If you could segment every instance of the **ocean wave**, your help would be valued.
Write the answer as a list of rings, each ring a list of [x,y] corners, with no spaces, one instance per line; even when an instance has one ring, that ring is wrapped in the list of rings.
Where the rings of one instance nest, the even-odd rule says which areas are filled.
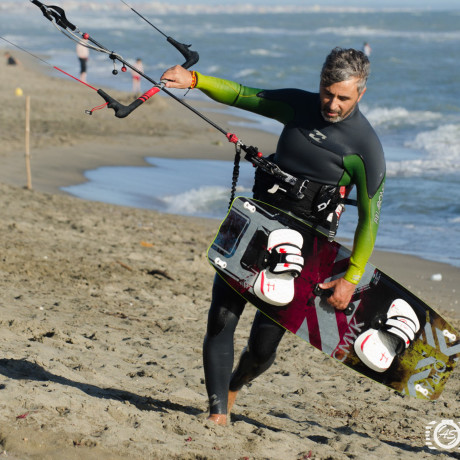
[[[214,186],[203,186],[179,194],[164,196],[160,199],[164,208],[164,212],[183,215],[191,215],[195,216],[219,218],[224,216],[228,207],[229,201],[229,191],[228,187]],[[251,190],[239,185],[236,190],[237,194],[249,196]]]
[[[435,31],[417,30],[413,31],[401,30],[375,29],[364,26],[336,27],[316,28],[295,28],[267,27],[251,25],[247,25],[226,27],[215,27],[212,23],[207,25],[206,30],[207,34],[225,35],[279,37],[298,37],[335,36],[349,38],[359,38],[363,40],[368,40],[386,38],[406,40],[416,40],[434,42],[456,41],[460,40],[460,31]],[[133,28],[139,29],[140,25],[128,20],[119,21],[117,18],[117,28],[123,30],[133,30]],[[95,17],[93,20],[95,25],[99,24],[100,29],[110,29],[114,26],[107,22],[103,16],[99,21]],[[175,28],[169,25],[162,25],[162,28],[171,33],[185,30],[183,26],[179,26]],[[193,33],[192,29],[189,33]]]
[[[387,177],[408,177],[444,173],[452,170],[453,162],[445,161],[433,158],[432,159],[405,160],[400,162],[392,161],[387,161]]]
[[[148,25],[139,21],[140,20],[133,15],[126,16],[116,15],[116,23],[107,20],[107,15],[95,15],[87,14],[86,10],[79,9],[74,15],[73,20],[80,22],[84,21],[84,27],[88,30],[97,30],[99,31],[108,30],[114,33],[125,33],[122,31],[130,31],[144,29],[148,30]],[[166,28],[162,24],[161,28]]]
[[[259,48],[260,49],[253,49],[249,51],[250,54],[254,56],[258,56],[274,58],[282,58],[284,54],[277,52],[275,52],[271,50]]]
[[[419,133],[413,142],[406,142],[406,145],[412,148],[425,149],[429,154],[429,155],[438,159],[442,159],[442,161],[452,163],[456,170],[460,169],[460,125],[449,124],[441,126],[434,130]]]
[[[208,32],[219,33],[217,34],[240,35],[266,35],[271,37],[274,36],[308,36],[315,35],[315,30],[296,29],[271,28],[256,26],[240,26],[238,27],[216,28],[212,29],[211,27]]]
[[[268,4],[264,5],[238,3],[233,5],[226,3],[214,3],[211,5],[208,3],[200,3],[176,2],[175,4],[163,2],[143,2],[141,3],[133,1],[133,6],[143,11],[148,11],[157,14],[164,14],[173,13],[197,15],[198,14],[233,14],[237,13],[252,14],[315,13],[361,13],[384,12],[400,12],[429,11],[431,8],[400,8],[337,6],[303,5],[298,2],[293,2],[290,4],[284,4],[280,1],[279,5]],[[58,5],[66,10],[73,11],[77,10],[100,11],[128,10],[128,7],[117,0],[99,2],[94,0],[90,1],[70,0],[61,0]],[[23,10],[31,7],[25,2],[19,5],[17,0],[3,1],[0,5],[0,10]]]
[[[460,31],[451,31],[401,30],[379,29],[363,26],[335,27],[305,28],[296,28],[264,27],[252,25],[242,25],[222,28],[208,27],[207,33],[234,35],[251,35],[278,36],[311,37],[320,35],[346,37],[357,37],[368,40],[374,38],[394,38],[404,40],[416,40],[433,42],[456,41],[460,40]]]
[[[248,69],[243,69],[235,74],[236,79],[243,78],[250,76],[255,76],[259,74],[260,74],[260,70],[259,70],[256,68],[246,68]]]
[[[387,174],[390,176],[404,176],[429,175],[443,173],[454,174],[460,172],[460,125],[452,124],[438,127],[436,130],[426,131],[418,134],[413,141],[406,141],[406,147],[419,150],[426,152],[425,156],[414,160],[394,161],[387,162]]]
[[[389,108],[381,107],[377,107],[370,109],[366,104],[360,104],[360,109],[373,126],[416,126],[423,123],[441,119],[442,115],[438,112],[424,111],[410,111],[402,107]]]
[[[331,34],[344,37],[361,37],[366,39],[375,38],[399,38],[405,40],[416,40],[434,42],[453,41],[460,40],[460,31],[437,31],[415,30],[411,31],[403,30],[373,29],[365,26],[357,27],[343,27],[339,28],[335,27],[320,28],[315,31],[315,33],[329,36]]]

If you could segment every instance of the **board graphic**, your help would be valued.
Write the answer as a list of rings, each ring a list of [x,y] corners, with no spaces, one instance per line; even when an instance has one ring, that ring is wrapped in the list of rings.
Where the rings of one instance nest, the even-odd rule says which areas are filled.
[[[336,310],[327,303],[325,296],[317,295],[315,289],[318,283],[326,282],[343,276],[348,266],[350,251],[336,241],[330,242],[325,235],[303,221],[265,203],[252,199],[238,197],[234,201],[215,238],[208,251],[208,259],[219,274],[229,285],[265,314],[288,330],[328,355],[356,371],[378,382],[404,394],[423,399],[437,399],[441,393],[460,356],[460,337],[457,331],[435,311],[398,283],[369,263],[361,280],[357,286],[346,314]],[[294,230],[302,236],[301,256],[303,263],[298,271],[300,275],[292,279],[294,292],[293,299],[285,305],[275,305],[269,300],[271,281],[265,280],[264,275],[272,276],[271,269],[267,268],[266,256],[270,249],[268,242],[280,230]],[[375,357],[377,368],[359,357],[354,346],[359,337],[358,351],[374,346],[369,342],[376,341],[380,347],[380,336],[396,337],[380,332],[382,321],[387,322],[386,330],[392,329],[399,335],[410,337],[401,353],[390,356],[388,368],[378,368],[388,356]],[[278,263],[286,263],[285,259],[278,259]],[[390,314],[396,308],[400,314]]]

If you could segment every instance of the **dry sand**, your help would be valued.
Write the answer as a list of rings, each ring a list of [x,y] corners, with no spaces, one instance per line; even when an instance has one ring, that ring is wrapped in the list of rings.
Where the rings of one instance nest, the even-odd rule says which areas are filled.
[[[0,67],[0,93],[3,107],[0,113],[0,189],[2,197],[0,284],[0,458],[31,459],[284,459],[381,459],[460,458],[460,453],[431,451],[425,446],[425,426],[432,421],[460,418],[459,371],[454,372],[440,400],[430,403],[401,396],[345,368],[290,334],[283,339],[276,363],[249,387],[242,390],[227,428],[206,422],[207,405],[201,360],[201,351],[213,273],[204,256],[219,223],[80,200],[61,193],[58,187],[82,182],[82,171],[101,165],[142,165],[144,156],[232,158],[233,152],[220,135],[173,101],[157,96],[126,120],[116,120],[108,109],[87,117],[83,111],[100,103],[97,95],[81,85],[38,72],[22,55],[20,68]],[[410,257],[376,252],[371,260],[460,326],[458,301],[459,269]],[[24,189],[24,98],[13,95],[17,86],[32,98],[31,138],[33,191]],[[238,128],[238,135],[269,153],[274,149],[275,136]],[[235,336],[237,354],[245,345],[254,309],[247,306]],[[227,126],[229,117],[213,112],[212,117]],[[441,283],[429,280],[434,272],[443,274]],[[202,111],[212,106],[201,103]]]

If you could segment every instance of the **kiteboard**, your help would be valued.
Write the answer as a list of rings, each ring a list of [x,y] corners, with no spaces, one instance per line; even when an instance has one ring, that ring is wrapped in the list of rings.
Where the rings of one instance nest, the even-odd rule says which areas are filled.
[[[403,286],[369,263],[365,266],[365,273],[356,287],[348,308],[344,311],[335,310],[326,300],[330,293],[321,290],[318,284],[342,277],[347,269],[351,252],[337,241],[329,241],[326,235],[312,225],[268,204],[252,199],[236,197],[214,240],[208,250],[208,259],[219,275],[237,292],[266,315],[286,329],[331,357],[363,375],[403,394],[418,398],[433,400],[439,397],[460,356],[460,335],[443,317]]]

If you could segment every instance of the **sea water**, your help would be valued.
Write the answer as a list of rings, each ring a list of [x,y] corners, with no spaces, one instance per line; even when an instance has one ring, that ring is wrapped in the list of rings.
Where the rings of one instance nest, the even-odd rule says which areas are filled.
[[[204,7],[188,8],[159,7],[157,3],[133,2],[149,20],[176,39],[188,43],[200,53],[200,61],[196,67],[201,72],[238,81],[249,86],[264,88],[296,87],[316,91],[318,87],[318,75],[325,56],[335,46],[360,48],[368,41],[373,51],[370,56],[372,71],[367,90],[360,107],[376,130],[384,147],[387,163],[387,176],[377,248],[418,255],[433,260],[460,266],[460,31],[460,11],[416,11],[335,9],[279,8],[275,14],[253,8],[238,10],[220,8],[217,14]],[[222,218],[227,210],[233,164],[229,162],[202,160],[178,160],[150,158],[151,168],[108,167],[86,172],[87,183],[63,189],[79,197],[137,207],[151,208],[170,213]],[[145,72],[157,81],[165,69],[184,60],[162,37],[119,2],[83,2],[64,2],[69,19],[106,46],[115,50],[132,63],[138,56],[143,59]],[[0,9],[1,35],[43,57],[49,62],[78,75],[74,43],[56,31],[35,6],[29,4],[18,11],[1,2]],[[98,87],[130,90],[131,80],[127,74],[112,75],[113,64],[105,55],[92,52],[87,79]],[[246,125],[274,133],[280,133],[280,124],[239,111]],[[356,222],[356,210],[349,205],[341,221],[340,237],[352,238]],[[250,194],[253,168],[243,161],[238,194]],[[186,95],[193,105],[193,98],[205,98],[197,90]],[[184,109],[184,117],[196,116]],[[238,124],[232,128],[238,134]]]

